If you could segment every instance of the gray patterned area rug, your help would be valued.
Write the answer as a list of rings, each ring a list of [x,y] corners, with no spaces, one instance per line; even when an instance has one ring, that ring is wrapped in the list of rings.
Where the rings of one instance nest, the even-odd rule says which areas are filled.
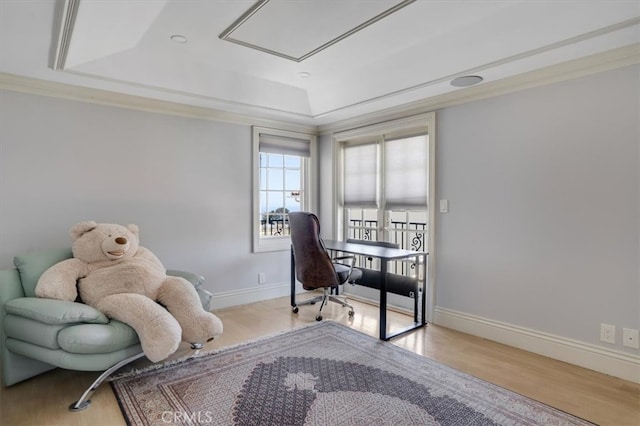
[[[125,418],[130,425],[202,424],[222,425],[504,425],[586,425],[590,423],[548,406],[460,372],[386,342],[381,341],[336,323],[326,321],[197,357],[115,378],[111,383]]]

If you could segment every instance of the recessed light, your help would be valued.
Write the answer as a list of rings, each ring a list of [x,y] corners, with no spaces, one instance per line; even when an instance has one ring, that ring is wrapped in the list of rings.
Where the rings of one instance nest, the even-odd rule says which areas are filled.
[[[474,75],[470,75],[468,76],[464,76],[458,77],[452,80],[450,84],[453,86],[458,87],[466,87],[470,86],[475,85],[483,81],[483,77]]]
[[[188,39],[185,36],[176,34],[171,36],[171,40],[177,43],[183,44],[187,43]]]
[[[301,78],[307,78],[311,76],[311,74],[310,72],[302,71],[303,72],[299,72],[298,75]]]

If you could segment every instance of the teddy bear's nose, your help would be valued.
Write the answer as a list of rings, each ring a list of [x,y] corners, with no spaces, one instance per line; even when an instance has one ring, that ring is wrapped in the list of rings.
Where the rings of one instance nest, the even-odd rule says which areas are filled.
[[[119,237],[115,239],[115,242],[118,244],[123,245],[127,244],[127,239],[123,237]]]

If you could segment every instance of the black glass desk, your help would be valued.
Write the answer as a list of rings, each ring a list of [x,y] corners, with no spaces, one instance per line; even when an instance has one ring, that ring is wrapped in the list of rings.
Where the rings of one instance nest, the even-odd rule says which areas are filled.
[[[427,270],[427,257],[428,253],[401,249],[391,248],[366,244],[350,243],[334,240],[324,240],[324,245],[328,250],[380,259],[381,284],[379,294],[379,331],[380,329],[379,338],[382,340],[388,340],[426,325],[426,296],[428,271]],[[413,324],[407,327],[397,330],[390,334],[387,334],[387,287],[386,283],[388,262],[398,260],[407,259],[416,258],[416,266],[421,258],[424,267],[423,276],[420,282],[420,291],[414,296],[420,298],[419,303],[419,313],[418,318],[414,318]],[[295,262],[292,252],[291,261],[291,305],[295,306]]]

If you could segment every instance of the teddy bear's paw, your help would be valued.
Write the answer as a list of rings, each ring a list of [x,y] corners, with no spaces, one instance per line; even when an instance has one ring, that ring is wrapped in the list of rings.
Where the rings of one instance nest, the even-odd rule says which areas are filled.
[[[148,359],[153,362],[158,362],[163,360],[167,358],[177,350],[180,342],[178,341],[168,341],[168,339],[162,339],[160,340],[155,340],[149,341],[142,343],[143,351]]]
[[[140,337],[142,347],[146,357],[153,362],[158,362],[165,359],[175,352],[178,348],[181,340],[181,330],[178,324],[165,324],[160,327],[146,327],[144,331],[145,335]],[[156,323],[152,321],[149,325]],[[161,322],[157,322],[159,326]]]
[[[183,340],[189,342],[207,342],[219,336],[223,333],[223,325],[221,320],[213,314],[207,312],[199,316],[195,317],[187,324],[182,324],[183,335],[182,336]]]

